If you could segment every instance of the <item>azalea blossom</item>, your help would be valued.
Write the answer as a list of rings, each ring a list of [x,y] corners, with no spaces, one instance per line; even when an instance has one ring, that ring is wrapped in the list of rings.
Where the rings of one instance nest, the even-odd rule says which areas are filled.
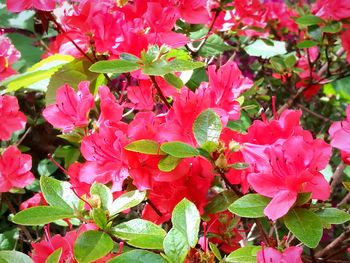
[[[47,11],[51,11],[55,8],[56,4],[56,0],[17,0],[19,1],[13,0],[6,0],[7,8],[9,12],[20,12],[24,10],[33,8],[38,10]]]
[[[15,146],[11,146],[5,150],[2,154],[0,158],[0,192],[7,192],[14,187],[19,188],[23,188],[31,184],[34,180],[34,176],[30,171],[32,167],[32,157],[27,154],[22,154],[19,149]]]
[[[248,182],[257,193],[272,198],[271,202],[267,206],[264,211],[265,215],[273,221],[285,215],[293,205],[297,199],[298,193],[311,192],[311,199],[325,200],[329,197],[330,191],[329,185],[320,171],[324,169],[328,163],[331,155],[331,147],[323,141],[319,139],[313,140],[308,140],[301,136],[293,136],[281,144],[270,147],[265,150],[266,156],[270,163],[268,166],[256,173],[252,173],[248,175]]]
[[[19,59],[21,55],[20,53],[11,42],[9,38],[7,38],[0,30],[0,80],[2,80],[16,73],[16,71],[10,66],[14,63]]]
[[[329,130],[329,133],[331,137],[331,145],[336,148],[340,150],[341,150],[342,156],[344,161],[347,162],[350,152],[350,142],[349,138],[350,134],[350,105],[348,105],[346,109],[346,119],[343,121],[334,122],[331,126]]]
[[[301,255],[303,251],[304,250],[300,247],[289,247],[287,248],[282,252],[270,247],[263,247],[263,249],[257,252],[257,263],[302,263]]]
[[[94,99],[92,95],[89,90],[89,82],[85,81],[78,84],[78,92],[75,92],[73,88],[66,84],[58,89],[56,95],[56,104],[50,105],[43,111],[43,115],[47,121],[53,125],[56,128],[62,129],[63,132],[71,132],[74,128],[79,127],[85,127],[88,123],[88,114],[94,103]]]
[[[19,111],[19,107],[17,98],[13,96],[4,95],[0,97],[0,120],[1,118],[0,125],[0,140],[9,140],[13,132],[20,130],[25,128],[26,121],[26,117],[23,113]]]

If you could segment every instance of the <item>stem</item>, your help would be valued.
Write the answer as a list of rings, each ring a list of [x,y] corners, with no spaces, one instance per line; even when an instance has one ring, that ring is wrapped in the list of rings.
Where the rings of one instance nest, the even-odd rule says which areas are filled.
[[[9,209],[12,214],[15,215],[16,213],[16,211],[11,202],[8,198],[6,194],[3,194],[2,196],[2,200],[5,202]],[[26,228],[26,227],[22,225],[18,225],[18,226],[30,242],[34,242],[34,238],[32,237],[30,233]]]
[[[332,179],[330,187],[331,188],[330,191],[333,192],[335,187],[340,183],[344,174],[343,172],[346,166],[344,163],[344,162],[341,161],[337,167],[331,179]]]
[[[332,122],[332,120],[330,120],[330,119],[323,116],[317,113],[312,111],[303,105],[301,104],[296,105],[301,108],[301,109],[314,116],[324,121],[325,122]]]
[[[167,107],[169,110],[171,107],[171,106],[164,95],[161,89],[156,81],[155,77],[153,76],[149,76],[153,84],[153,85],[156,89],[159,96],[164,103]]]
[[[261,223],[258,219],[256,219],[254,220],[259,230],[260,234],[263,239],[265,243],[269,245],[269,247],[274,247],[273,244],[272,245]]]
[[[341,246],[344,240],[348,238],[350,233],[350,228],[348,227],[343,233],[329,244],[323,249],[315,254],[316,258],[322,258],[322,257],[330,252],[335,250],[339,245]]]
[[[16,146],[19,146],[24,140],[31,131],[32,129],[32,127],[29,127],[20,139],[16,144]]]

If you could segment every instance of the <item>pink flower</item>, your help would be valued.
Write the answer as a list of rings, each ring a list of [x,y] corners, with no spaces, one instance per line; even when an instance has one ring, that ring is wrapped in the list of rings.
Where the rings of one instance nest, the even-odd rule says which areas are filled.
[[[34,176],[30,171],[32,167],[32,160],[31,156],[27,154],[23,154],[18,150],[16,146],[11,146],[5,150],[0,158],[0,192],[7,192],[14,187],[20,188],[24,188],[30,184],[34,181]]]
[[[336,20],[341,20],[341,19],[350,17],[350,0],[344,0],[340,1],[334,0],[317,0],[313,9],[313,13],[317,16],[319,16],[323,18],[323,19]]]
[[[125,178],[129,175],[125,167],[124,147],[126,144],[125,131],[123,131],[111,126],[101,126],[99,131],[85,137],[84,138],[81,145],[81,152],[83,156],[87,161],[82,166],[79,173],[79,181],[84,183],[91,184],[95,181],[105,184],[112,182],[113,184],[112,191],[120,191],[122,188],[122,184]]]
[[[342,151],[350,153],[350,142],[349,138],[350,134],[350,105],[348,105],[346,111],[346,116],[347,114],[346,120],[342,121],[334,122],[331,126],[329,130],[329,133],[331,137],[331,145],[336,148]]]
[[[127,89],[127,95],[131,102],[135,105],[135,109],[138,110],[152,110],[154,105],[153,96],[154,92],[152,83],[148,80],[141,80],[139,81],[140,85],[138,86],[129,86]]]
[[[57,90],[56,97],[56,104],[50,105],[43,111],[43,115],[47,121],[55,127],[63,130],[63,132],[71,132],[74,128],[79,127],[85,127],[88,123],[88,114],[91,108],[93,107],[94,99],[92,95],[89,90],[89,82],[85,81],[79,84],[77,93],[67,84],[61,87]]]
[[[319,139],[313,140],[306,139],[301,136],[293,136],[282,143],[268,148],[265,151],[266,156],[264,158],[269,160],[270,164],[265,167],[256,173],[252,173],[248,175],[248,182],[256,192],[264,196],[273,198],[264,211],[265,215],[273,221],[285,215],[296,201],[298,193],[307,192],[311,192],[313,199],[325,200],[329,197],[330,189],[328,183],[320,172],[328,164],[331,154],[331,147],[323,141]]]
[[[7,0],[6,2],[8,11],[11,12],[20,12],[24,10],[33,8],[39,10],[47,11],[51,11],[55,8],[56,4],[56,1],[54,0]]]
[[[341,34],[342,45],[344,49],[345,51],[346,49],[347,55],[347,60],[350,65],[350,28],[349,28]]]
[[[242,93],[252,87],[253,82],[249,79],[244,77],[235,62],[230,61],[221,67],[216,71],[216,67],[213,65],[208,67],[209,83],[209,89],[213,95],[212,96],[214,100],[213,104],[220,108],[224,109],[228,114],[230,119],[235,120],[239,118],[240,110],[240,104],[236,100]]]
[[[302,263],[301,256],[303,249],[300,247],[289,247],[285,249],[282,253],[274,248],[268,247],[264,248],[257,253],[257,263]]]
[[[60,236],[62,235],[57,234],[51,237],[48,231],[46,233],[46,239],[40,241],[40,242],[31,244],[33,249],[31,255],[32,258],[35,263],[45,263],[48,257],[57,249],[62,248],[62,252],[61,256],[59,260],[60,263],[69,262],[76,262],[73,251],[74,243],[80,234],[89,230],[95,230],[98,228],[92,224],[85,224],[80,226],[78,230],[68,231],[65,236]]]
[[[40,192],[41,193],[37,193],[33,196],[20,204],[20,210],[23,210],[28,208],[37,206],[42,205],[47,205],[46,200],[44,198],[42,193]]]
[[[5,96],[0,96],[0,140],[8,140],[10,139],[13,132],[20,130],[24,128],[26,123],[26,117],[23,113],[19,111],[19,107],[18,103],[17,98],[12,96],[4,95]]]
[[[20,52],[16,49],[14,45],[12,45],[10,39],[6,37],[0,32],[0,80],[2,80],[16,73],[16,71],[11,68],[11,65],[15,62],[20,58]]]
[[[179,1],[178,0],[179,4],[178,10],[182,18],[187,22],[193,24],[205,24],[209,22],[210,20],[209,14],[207,8],[207,0],[181,0],[183,1]]]

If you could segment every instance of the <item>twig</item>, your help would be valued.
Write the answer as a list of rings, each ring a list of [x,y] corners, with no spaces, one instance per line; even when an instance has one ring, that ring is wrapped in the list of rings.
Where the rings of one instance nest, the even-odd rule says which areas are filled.
[[[335,250],[335,248],[342,244],[343,241],[349,237],[350,232],[350,228],[348,227],[343,233],[329,244],[323,249],[315,254],[316,258],[321,258],[325,255],[326,255],[330,252]]]
[[[301,104],[296,105],[301,108],[301,109],[314,116],[326,122],[332,122],[332,120],[317,113],[312,111],[303,105]]]
[[[274,247],[273,244],[272,245],[266,233],[265,234],[265,230],[264,230],[262,225],[258,219],[256,219],[254,220],[259,230],[261,236],[266,244],[268,244],[269,247]]]
[[[7,197],[6,194],[3,194],[2,196],[2,200],[4,200],[4,201],[8,207],[11,213],[14,215],[16,214],[16,211],[11,202]],[[34,242],[34,238],[32,237],[30,233],[26,228],[26,227],[22,225],[18,225],[18,226],[22,231],[30,242]]]
[[[332,179],[330,187],[330,191],[333,192],[335,187],[341,182],[343,174],[344,174],[343,172],[346,166],[344,163],[344,162],[341,161],[337,167],[331,179]]]
[[[155,77],[153,76],[149,76],[153,84],[153,85],[156,89],[159,96],[164,103],[167,107],[169,110],[171,107],[171,106],[164,95],[161,89],[156,81]]]
[[[32,129],[32,127],[29,127],[20,139],[16,144],[16,146],[19,146],[24,140],[31,131]]]
[[[347,194],[340,202],[339,202],[337,206],[339,207],[349,202],[350,200],[350,192],[348,193]]]

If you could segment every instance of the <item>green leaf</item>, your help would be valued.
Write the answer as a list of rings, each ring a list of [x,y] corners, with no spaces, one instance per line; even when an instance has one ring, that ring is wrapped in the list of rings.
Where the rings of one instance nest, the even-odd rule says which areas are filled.
[[[187,240],[185,235],[182,232],[175,228],[172,228],[165,237],[163,245],[166,256],[170,259],[172,263],[183,263],[190,249],[190,247]]]
[[[144,250],[135,249],[122,254],[109,260],[108,263],[166,263],[166,262],[160,255]]]
[[[89,69],[91,72],[102,73],[125,73],[132,72],[136,70],[140,69],[140,65],[136,62],[127,60],[109,60],[107,61],[99,61],[92,65]]]
[[[129,221],[122,223],[114,227],[112,231],[115,236],[119,238],[127,241],[127,243],[134,247],[152,249],[156,249],[163,250],[163,242],[165,235],[166,237],[166,232],[162,228],[155,224],[149,221],[141,219],[134,219]]]
[[[215,34],[213,34],[207,38],[207,40],[199,52],[199,55],[203,57],[210,57],[215,56],[221,54],[226,51],[232,50],[234,48],[231,46],[227,45],[221,37]],[[195,45],[196,48],[199,45]]]
[[[289,55],[284,58],[284,62],[287,67],[288,68],[290,69],[294,67],[297,61],[297,59],[295,55],[293,54],[291,54]]]
[[[146,191],[140,192],[142,191],[135,190],[134,191],[130,191],[120,196],[115,200],[113,202],[109,210],[111,216],[121,212],[127,209],[135,206],[142,202],[145,199],[146,195]]]
[[[65,64],[66,64],[74,60],[73,56],[62,55],[56,54],[40,61],[40,62],[34,65],[24,73],[15,75],[8,78],[2,82],[0,82],[0,86],[7,86],[6,92],[12,92],[18,90],[22,88],[35,88],[36,84],[42,85],[46,87],[48,83],[51,76]],[[45,88],[41,88],[41,90],[45,90]]]
[[[52,160],[46,159],[42,159],[39,163],[37,167],[37,170],[39,174],[41,177],[45,176],[49,176],[53,174],[58,168],[55,164],[50,161]]]
[[[260,246],[249,246],[245,247],[242,247],[229,254],[225,260],[225,261],[229,262],[250,263],[255,263],[256,261],[256,256],[258,251],[262,249],[261,248]]]
[[[65,169],[68,169],[70,165],[77,161],[79,161],[78,160],[80,156],[80,150],[77,148],[70,145],[62,145],[55,149],[54,156],[58,158],[63,158],[64,160],[64,165]]]
[[[147,75],[158,76],[162,76],[172,72],[172,70],[169,66],[169,63],[163,59],[160,59],[155,61],[150,64],[144,64],[142,68],[142,72]]]
[[[325,26],[321,29],[324,33],[334,33],[332,34],[340,32],[342,28],[342,23],[338,21],[331,21],[330,23]]]
[[[200,113],[196,119],[193,125],[193,132],[197,142],[200,146],[209,141],[210,142],[218,142],[222,129],[222,124],[220,118],[216,112],[210,109],[209,109]]]
[[[229,211],[242,217],[251,218],[255,218],[264,217],[264,210],[265,208],[271,200],[269,198],[262,196],[258,194],[248,194],[244,196],[235,201],[234,203],[230,205],[229,210]]]
[[[25,210],[21,211],[14,216],[12,220],[14,223],[22,225],[32,225],[32,226],[45,224],[53,222],[60,219],[70,218],[74,218],[74,214],[69,212],[70,211],[60,209],[60,208],[48,206],[35,206],[37,207],[32,207]]]
[[[249,164],[242,162],[237,162],[232,164],[231,163],[230,167],[236,170],[244,170],[248,168],[249,166]]]
[[[74,244],[74,255],[76,260],[80,263],[86,263],[95,261],[103,257],[107,254],[112,250],[114,245],[112,240],[110,236],[103,232],[92,230],[83,233],[78,237]]]
[[[157,155],[160,154],[159,147],[158,143],[156,141],[144,139],[143,140],[139,140],[132,142],[126,146],[124,148],[129,151],[147,154]]]
[[[296,19],[296,23],[299,25],[308,26],[320,24],[324,22],[324,20],[317,16],[311,15],[306,15]]]
[[[220,262],[222,261],[222,257],[220,251],[216,245],[210,242],[209,241],[209,246],[211,251],[212,251],[214,255]]]
[[[61,255],[62,255],[62,248],[59,248],[57,249],[49,255],[50,256],[46,259],[45,263],[59,263]]]
[[[297,197],[297,199],[295,203],[295,206],[302,206],[302,205],[307,203],[311,198],[311,193],[309,192],[305,192],[307,193],[299,193]]]
[[[229,190],[226,190],[218,194],[208,203],[204,209],[207,214],[212,214],[220,212],[227,210],[227,209],[234,201],[238,199],[238,196],[233,192]]]
[[[259,39],[253,43],[249,45],[244,48],[247,53],[251,56],[256,56],[260,57],[264,59],[268,59],[274,56],[278,55],[282,55],[286,53],[287,53],[286,47],[285,46],[285,42],[278,41],[274,41],[270,40],[273,42],[273,46],[269,45],[266,44],[263,40]]]
[[[33,261],[30,257],[23,253],[16,251],[12,250],[10,251],[0,251],[0,262],[3,263],[33,263]]]
[[[319,44],[315,41],[311,40],[305,40],[303,41],[298,43],[297,46],[297,47],[301,49],[306,48],[310,48],[318,45]]]
[[[0,234],[0,250],[10,250],[15,249],[16,244],[17,240],[19,237],[19,232],[17,228],[15,228],[13,229],[7,230]]]
[[[48,87],[43,89],[45,91],[47,90],[45,98],[46,105],[53,104],[56,102],[56,95],[57,89],[61,87],[66,84],[70,85],[73,88],[77,89],[78,84],[82,81],[90,81],[90,88],[95,86],[94,85],[100,75],[89,71],[88,69],[91,65],[91,61],[81,60],[76,59],[66,64],[61,67],[50,77],[49,81],[46,86]]]
[[[286,226],[296,237],[298,239],[307,246],[311,248],[315,248],[318,244],[321,239],[323,231],[322,223],[318,216],[312,212],[306,209],[300,208],[295,208],[290,210],[287,215],[283,217]]]
[[[173,211],[171,220],[174,228],[178,230],[183,233],[187,240],[189,245],[194,248],[197,243],[198,239],[198,235],[200,223],[200,215],[198,210],[196,206],[191,202],[185,198],[176,205]]]
[[[316,212],[316,214],[320,219],[328,224],[342,224],[350,220],[350,214],[346,212],[336,208],[326,208]]]
[[[40,180],[40,184],[43,195],[48,204],[54,207],[61,208],[59,209],[65,210],[69,213],[74,213],[74,209],[78,207],[77,206],[79,202],[78,198],[71,188],[71,184],[67,182],[60,181],[56,179],[45,176],[41,176]]]
[[[232,130],[240,132],[244,132],[250,127],[251,123],[250,117],[248,115],[245,111],[241,111],[240,118],[240,119],[235,121],[229,120],[227,125],[227,129],[228,128]]]
[[[164,75],[164,79],[165,79],[167,83],[173,86],[177,89],[181,89],[184,85],[184,84],[180,78],[175,75],[171,73],[167,73],[169,74]]]
[[[107,210],[111,207],[113,200],[113,196],[111,190],[106,186],[100,183],[96,182],[94,182],[90,189],[90,194],[99,196],[101,203],[101,208],[105,210]]]
[[[350,91],[349,87],[350,83],[350,77],[346,77],[341,79],[340,79],[324,85],[324,93],[327,95],[334,95],[338,96],[348,102],[350,102]]]
[[[205,65],[204,63],[195,61],[195,62],[187,60],[179,59],[174,59],[168,62],[168,64],[171,70],[171,72],[180,72],[185,71],[192,70],[203,67]]]
[[[105,229],[107,224],[107,219],[105,210],[104,210],[100,208],[94,208],[91,212],[91,216],[97,226],[102,229]]]
[[[158,169],[164,172],[169,172],[175,169],[181,160],[182,159],[169,155],[167,155],[159,161],[158,165]]]
[[[162,151],[172,156],[179,158],[183,158],[194,157],[199,155],[199,151],[191,146],[187,144],[180,142],[166,142],[168,143],[163,143],[160,148]]]

